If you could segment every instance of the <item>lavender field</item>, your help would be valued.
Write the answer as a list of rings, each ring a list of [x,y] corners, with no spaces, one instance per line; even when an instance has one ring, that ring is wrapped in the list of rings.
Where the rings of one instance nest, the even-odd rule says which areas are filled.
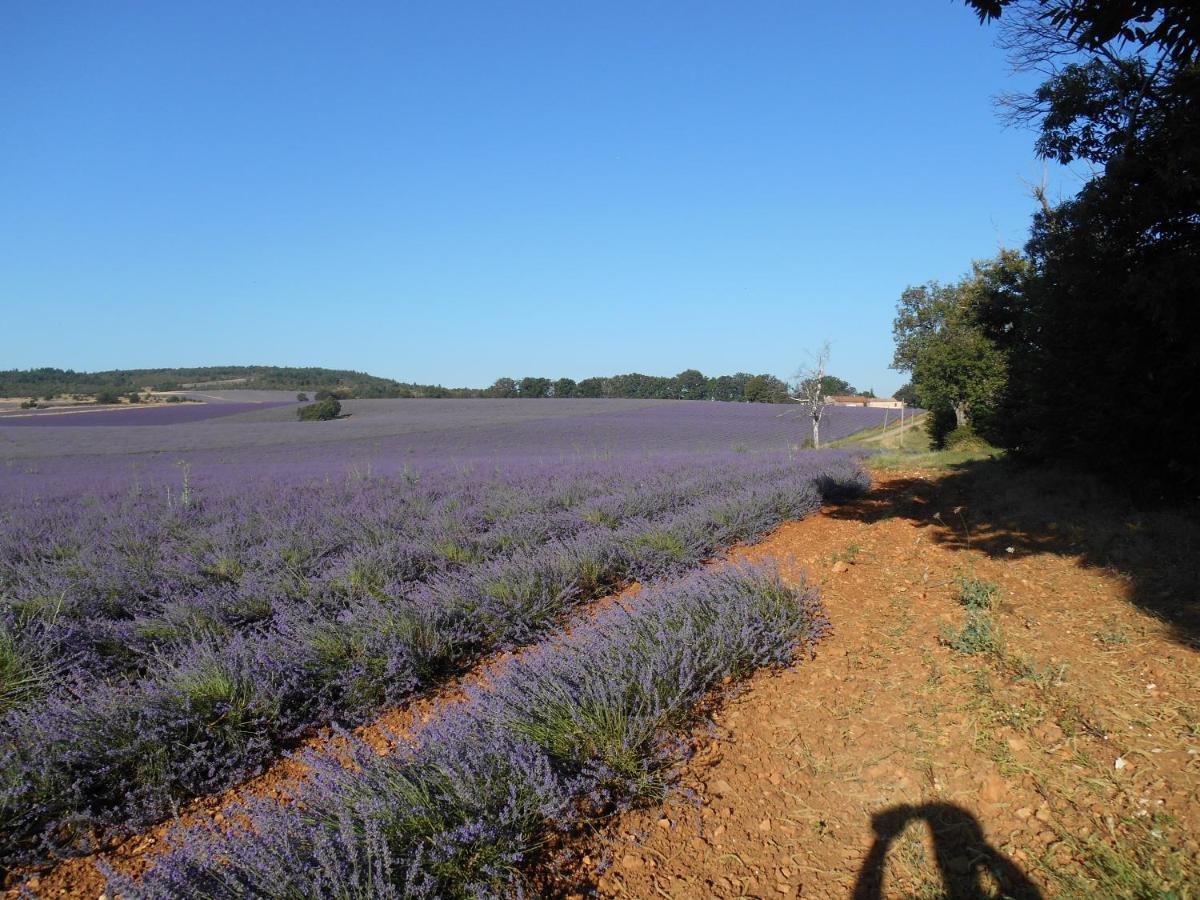
[[[867,478],[848,453],[800,450],[807,422],[791,407],[742,404],[618,401],[348,401],[346,418],[324,423],[296,423],[291,405],[168,425],[0,426],[0,844],[6,866],[90,850],[107,839],[165,818],[188,797],[219,791],[252,775],[315,727],[359,723],[464,671],[490,654],[548,640],[577,606],[635,581],[661,585],[667,600],[640,625],[603,618],[569,650],[545,650],[544,663],[511,670],[506,710],[539,684],[559,684],[585,669],[601,681],[562,695],[574,717],[602,697],[633,704],[622,733],[564,748],[531,707],[504,713],[501,732],[471,716],[433,730],[399,772],[377,776],[420,783],[429,766],[483,743],[492,748],[465,778],[479,788],[479,801],[469,814],[452,807],[425,811],[435,832],[397,837],[381,877],[401,895],[446,895],[436,853],[465,854],[481,840],[500,864],[463,869],[469,876],[450,892],[477,893],[486,884],[514,885],[526,842],[537,841],[554,809],[579,801],[598,809],[658,791],[669,732],[684,726],[700,694],[724,677],[786,660],[820,632],[815,595],[792,592],[761,572],[688,582],[676,598],[672,582],[737,542],[752,542],[781,523],[865,490]],[[307,820],[261,826],[262,840],[307,841],[332,853],[328,878],[346,880],[380,850],[382,820],[346,799],[365,788],[341,785],[323,803],[328,822],[365,816],[363,844],[330,846],[327,826]],[[221,895],[193,852],[139,887],[156,895]],[[503,770],[548,779],[518,815],[479,784]],[[879,423],[883,410],[831,410],[822,429],[831,439]],[[620,654],[630,627],[639,633],[637,664]],[[254,868],[243,887],[257,895],[271,875]],[[702,632],[683,652],[670,637]],[[457,745],[445,736],[457,728],[475,735]],[[661,669],[661,681],[638,681]]]
[[[0,497],[101,492],[133,484],[180,487],[182,467],[186,466],[194,483],[223,484],[265,478],[301,481],[359,473],[397,476],[410,469],[443,472],[481,466],[511,468],[619,459],[677,459],[726,454],[788,453],[800,448],[811,433],[806,417],[797,405],[621,400],[421,400],[353,400],[343,403],[344,419],[316,427],[295,420],[294,405],[267,408],[261,404],[248,411],[164,427],[94,424],[84,427],[13,427],[10,420],[0,419]],[[822,423],[822,442],[831,441],[883,422],[890,411],[864,408],[829,408]]]

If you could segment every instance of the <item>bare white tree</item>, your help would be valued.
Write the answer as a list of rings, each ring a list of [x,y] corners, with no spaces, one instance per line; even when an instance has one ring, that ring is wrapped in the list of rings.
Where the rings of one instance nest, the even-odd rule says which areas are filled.
[[[793,386],[793,397],[806,407],[812,426],[812,441],[814,449],[820,447],[820,423],[829,401],[824,392],[823,382],[826,375],[830,356],[830,344],[827,339],[816,353],[809,353],[809,363],[796,371]]]

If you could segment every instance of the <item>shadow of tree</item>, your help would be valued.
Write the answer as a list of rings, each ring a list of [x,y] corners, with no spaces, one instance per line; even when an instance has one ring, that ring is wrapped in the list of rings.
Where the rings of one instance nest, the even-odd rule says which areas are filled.
[[[933,839],[937,864],[942,880],[943,896],[949,900],[970,900],[1000,896],[1017,900],[1040,900],[1042,894],[1015,864],[988,843],[978,822],[969,812],[953,804],[930,803],[918,805],[901,805],[889,808],[875,815],[871,821],[876,838],[860,870],[852,896],[856,900],[880,900],[883,896],[883,878],[888,854],[893,843],[913,821],[925,821]],[[984,877],[988,875],[1001,892],[998,896]]]
[[[1051,469],[1023,467],[1002,458],[961,463],[942,475],[905,473],[893,476],[861,500],[827,509],[830,517],[872,522],[898,516],[931,527],[933,539],[945,548],[977,550],[996,558],[1048,553],[1076,559],[1080,565],[1117,572],[1129,582],[1128,600],[1166,623],[1179,643],[1200,647],[1200,519],[1191,511],[1178,508],[1141,508],[1088,475]]]

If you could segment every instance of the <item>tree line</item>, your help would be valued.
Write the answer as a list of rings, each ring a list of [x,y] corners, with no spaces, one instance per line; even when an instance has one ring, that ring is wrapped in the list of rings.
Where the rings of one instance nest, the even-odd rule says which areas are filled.
[[[525,377],[520,379],[503,377],[481,392],[481,396],[496,398],[608,398],[710,400],[755,402],[785,402],[788,398],[788,386],[774,375],[741,373],[711,377],[706,376],[697,369],[688,369],[674,376],[656,376],[632,373],[603,377],[591,377],[578,381],[568,378]]]
[[[0,372],[0,397],[51,397],[66,394],[113,398],[149,387],[159,391],[179,390],[189,385],[206,384],[215,389],[272,389],[305,392],[339,399],[412,398],[584,398],[705,400],[735,402],[783,403],[789,401],[790,387],[775,375],[740,373],[711,377],[691,368],[673,376],[654,376],[635,373],[582,379],[531,377],[516,378],[502,377],[486,388],[447,388],[443,386],[400,382],[352,371],[315,368],[256,367],[225,367],[219,368],[152,370],[116,370],[88,374],[52,368]],[[860,393],[847,381],[828,375],[822,381],[825,395]]]
[[[1194,502],[1200,492],[1200,440],[1196,405],[1200,398],[1200,78],[1200,20],[1191,4],[1087,0],[967,0],[983,21],[1001,20],[1001,42],[1017,69],[1036,69],[1047,77],[1033,93],[1001,98],[1008,119],[1035,127],[1037,154],[1064,164],[1083,163],[1092,173],[1075,197],[1054,203],[1043,186],[1033,189],[1037,203],[1028,244],[976,264],[955,284],[930,283],[906,289],[894,323],[896,368],[911,372],[919,402],[932,410],[931,427],[937,442],[975,431],[1022,459],[1066,463],[1107,476],[1148,496]]]
[[[567,378],[554,379],[531,377],[516,379],[505,377],[498,379],[488,388],[480,392],[480,396],[496,398],[586,398],[669,399],[773,403],[789,402],[793,392],[789,385],[774,375],[741,373],[718,376],[706,376],[697,369],[688,369],[674,376],[653,376],[634,373],[604,377],[592,377],[577,381]],[[825,395],[850,395],[859,393],[848,381],[828,374],[821,380]],[[863,396],[874,396],[874,392],[866,391]]]

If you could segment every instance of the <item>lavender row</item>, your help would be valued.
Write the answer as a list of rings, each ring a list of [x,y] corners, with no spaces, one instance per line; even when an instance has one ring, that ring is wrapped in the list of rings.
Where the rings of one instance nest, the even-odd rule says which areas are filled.
[[[743,568],[699,575],[641,598],[633,609],[611,608],[567,639],[534,649],[507,667],[486,692],[475,690],[467,703],[444,712],[399,751],[383,758],[358,741],[351,745],[349,764],[310,754],[311,774],[296,805],[256,802],[230,817],[237,824],[227,830],[197,829],[177,833],[178,848],[159,859],[140,881],[111,875],[110,887],[127,898],[293,898],[298,897],[447,898],[525,895],[530,867],[544,861],[550,836],[567,835],[615,809],[663,797],[682,754],[681,734],[696,721],[700,702],[714,687],[763,667],[785,665],[812,648],[827,626],[814,588],[789,589],[772,570]]]
[[[102,682],[79,692],[58,692],[7,715],[10,743],[0,751],[0,829],[18,859],[64,849],[86,849],[96,833],[122,831],[162,818],[181,798],[220,789],[259,770],[288,740],[320,723],[355,721],[435,683],[499,647],[515,647],[549,631],[573,604],[602,595],[621,583],[680,573],[733,542],[752,540],[785,519],[801,517],[818,507],[822,493],[844,495],[864,489],[866,477],[848,460],[835,458],[816,471],[795,467],[767,484],[703,500],[656,521],[636,520],[614,529],[598,527],[557,542],[440,577],[401,599],[365,593],[347,598],[336,618],[315,617],[296,606],[261,633],[219,640],[198,640],[139,682],[120,684]]]
[[[269,484],[237,493],[196,493],[184,504],[167,505],[159,494],[123,494],[96,502],[44,502],[10,506],[0,523],[0,625],[16,643],[27,670],[57,675],[25,684],[19,694],[32,703],[34,686],[56,680],[73,683],[140,673],[198,640],[260,630],[298,604],[307,616],[336,618],[348,598],[363,593],[392,598],[405,596],[416,584],[458,568],[566,538],[596,526],[614,527],[632,518],[655,518],[709,495],[733,492],[750,480],[774,481],[782,464],[760,461],[739,468],[673,467],[664,470],[584,471],[549,479],[463,477],[430,483],[414,479],[374,479],[293,487]],[[15,690],[0,699],[0,712],[19,699]]]

